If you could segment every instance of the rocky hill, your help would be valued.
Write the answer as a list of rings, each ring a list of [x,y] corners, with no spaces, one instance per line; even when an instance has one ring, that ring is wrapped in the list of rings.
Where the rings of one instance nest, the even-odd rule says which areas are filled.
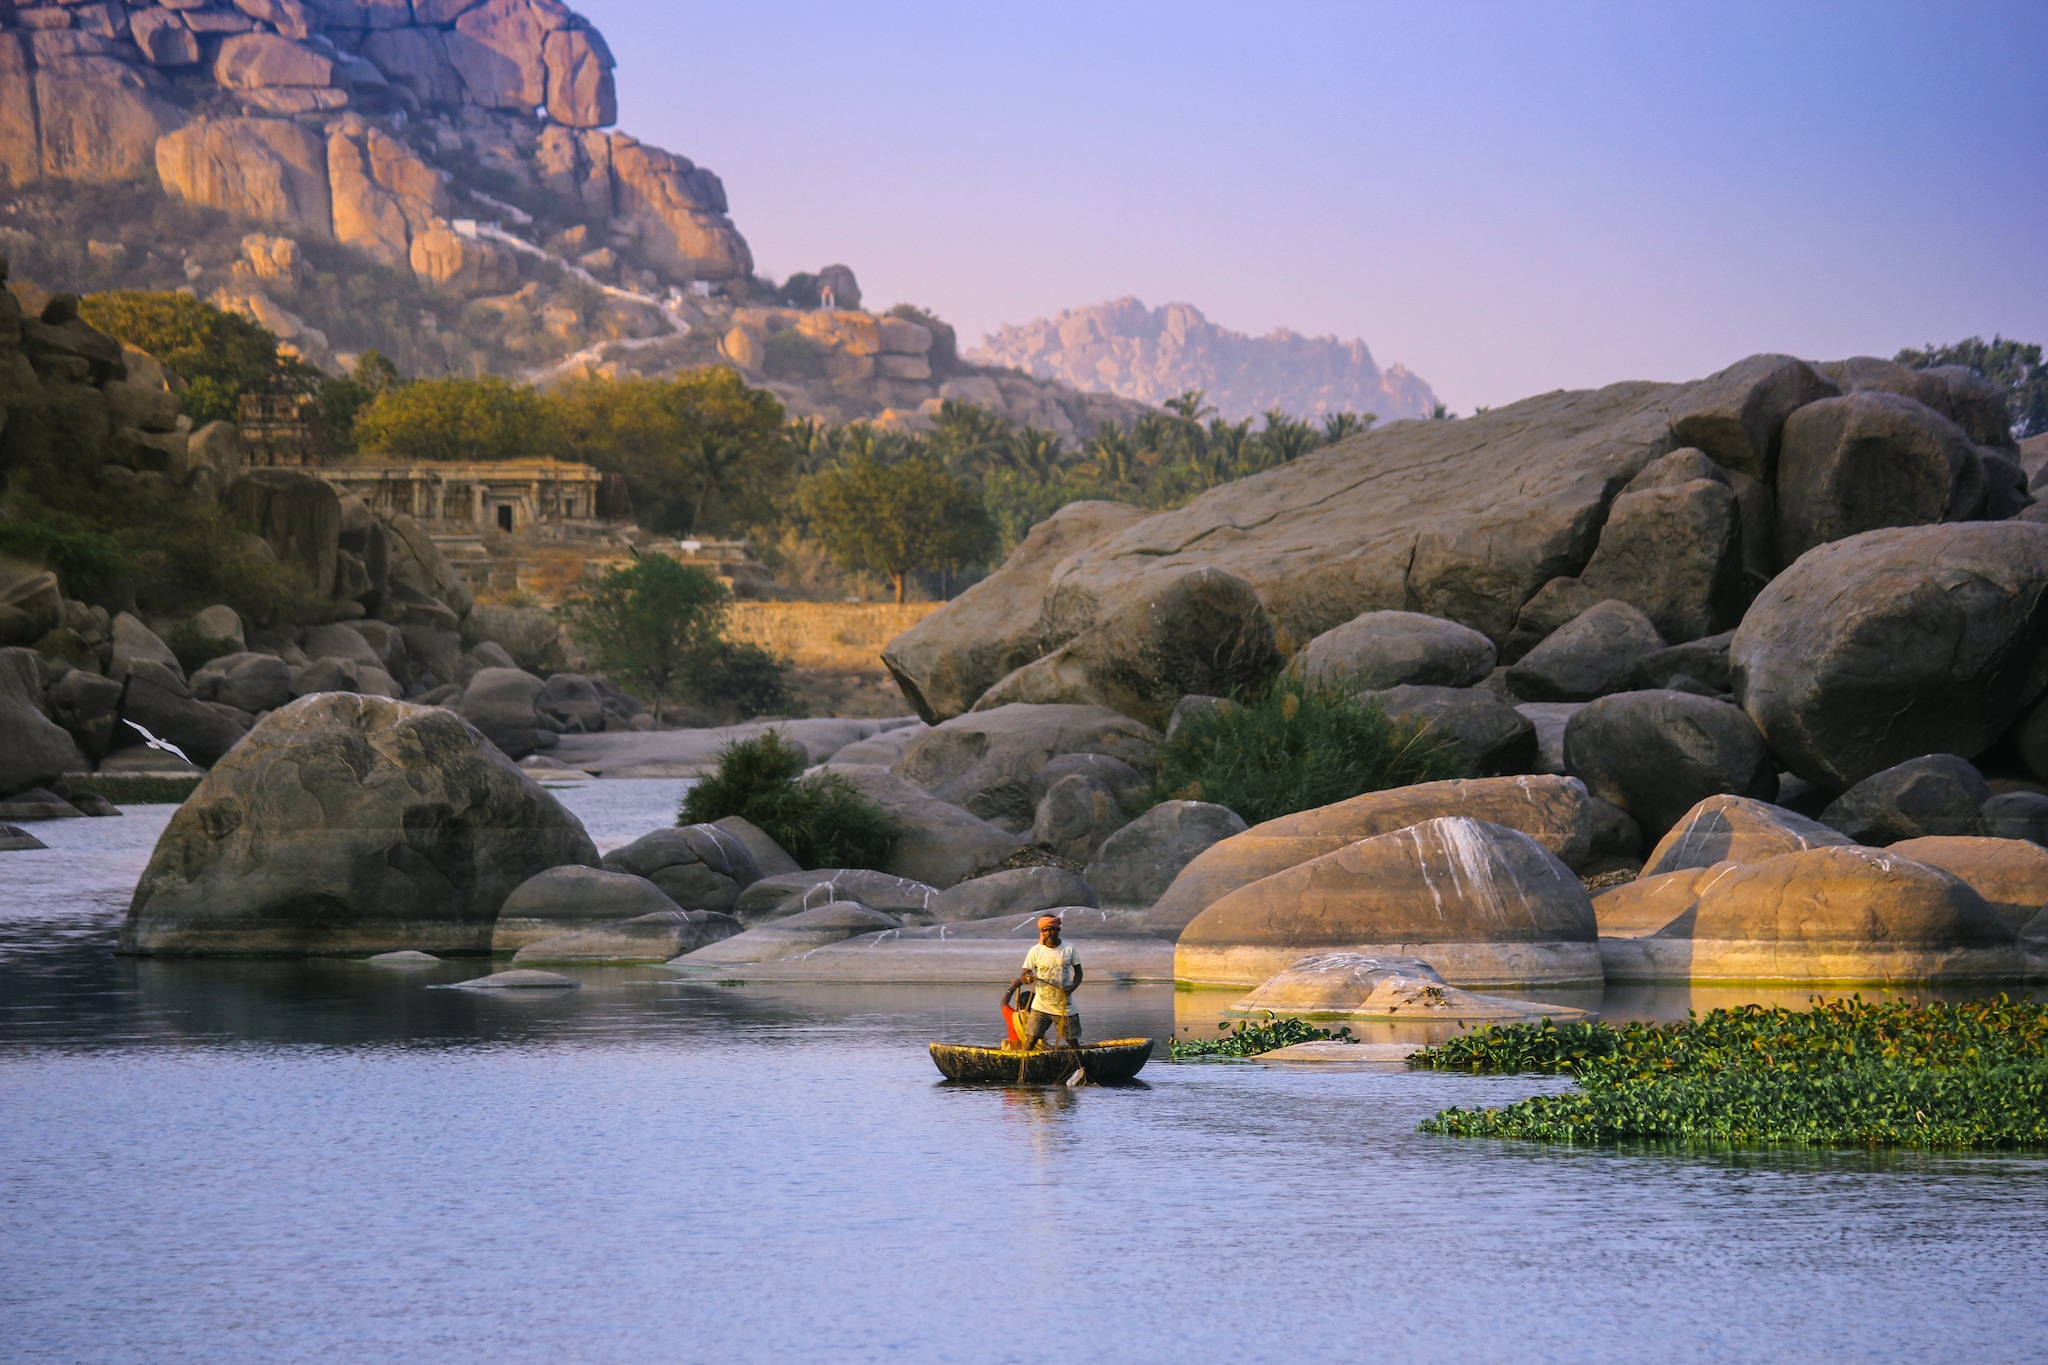
[[[0,0],[0,243],[32,312],[52,290],[186,289],[266,325],[311,363],[336,372],[374,346],[409,374],[488,373],[535,381],[588,372],[663,374],[687,365],[739,363],[722,348],[735,312],[766,292],[715,173],[609,126],[617,118],[612,56],[601,34],[558,0],[106,0],[25,5]],[[750,367],[799,414],[849,421],[937,401],[952,364],[931,383],[904,378],[916,365],[822,335],[810,354],[789,331],[771,363]],[[1003,413],[1079,435],[1092,428],[1090,400],[1045,384],[1011,385]],[[835,301],[843,312],[859,309],[850,270]],[[772,317],[753,326],[762,341],[784,328]],[[848,322],[863,337],[879,324]]]
[[[1428,384],[1398,364],[1382,372],[1363,341],[1304,336],[1283,328],[1258,338],[1217,326],[1190,304],[1174,303],[1150,310],[1137,298],[1127,297],[1099,305],[1065,311],[1052,319],[1004,327],[968,357],[981,364],[1013,367],[1035,376],[1157,405],[1190,389],[1201,389],[1227,420],[1239,420],[1275,408],[1311,418],[1342,411],[1377,413],[1381,418],[1428,417],[1437,399]]]

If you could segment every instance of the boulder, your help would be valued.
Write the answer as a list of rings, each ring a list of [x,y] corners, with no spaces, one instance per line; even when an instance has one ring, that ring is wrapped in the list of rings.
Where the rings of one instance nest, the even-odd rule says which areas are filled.
[[[133,13],[130,18],[130,35],[146,60],[153,65],[173,67],[195,65],[201,55],[197,37],[175,12],[159,9],[150,9]]]
[[[1222,841],[1193,858],[1159,897],[1145,921],[1148,931],[1172,938],[1211,904],[1236,889],[1359,841],[1447,815],[1465,816],[1524,831],[1570,867],[1584,863],[1591,853],[1591,797],[1575,777],[1538,776],[1441,781],[1372,793],[1262,823]],[[1115,878],[1092,867],[1087,876],[1107,905],[1123,905]]]
[[[641,247],[658,267],[708,282],[748,277],[754,263],[746,243],[727,218],[725,193],[719,179],[685,159],[617,133],[609,137],[610,187],[617,225],[638,235]],[[453,59],[455,45],[451,36],[450,53]]]
[[[474,646],[482,642],[493,642],[505,649],[519,667],[543,675],[562,671],[565,667],[560,624],[552,614],[543,608],[490,605],[473,607],[462,623],[462,639],[465,646]]]
[[[1165,731],[1166,738],[1172,738],[1183,725],[1194,716],[1215,713],[1226,713],[1237,704],[1229,699],[1203,694],[1189,694],[1181,698],[1175,705]]]
[[[46,49],[60,38],[74,38],[111,48],[110,42],[83,34],[48,31],[30,35],[35,41],[38,65],[33,77],[34,106],[40,142],[42,175],[50,179],[107,183],[146,177],[154,148],[183,121],[179,110],[159,97],[158,80],[109,56],[78,50],[75,55],[49,54]],[[0,67],[0,86],[22,87],[29,83],[26,72]],[[17,136],[28,130],[17,125],[7,130]]]
[[[500,908],[513,890],[547,867],[597,862],[596,850],[577,819],[452,712],[378,698],[330,694],[306,698],[272,713],[207,776],[171,819],[138,885],[120,939],[121,952],[162,955],[363,953],[411,948],[431,952],[488,952]]]
[[[1666,641],[1684,642],[1733,627],[1747,602],[1743,576],[1742,520],[1735,493],[1721,473],[1677,483],[1658,482],[1663,470],[1688,452],[1677,452],[1649,466],[1614,502],[1594,553],[1577,580],[1598,600],[1621,600],[1641,610]]]
[[[1107,838],[1088,863],[1086,875],[1109,905],[1149,911],[1191,861],[1222,841],[1244,833],[1249,826],[1236,813],[1218,804],[1178,799],[1160,803]]]
[[[800,865],[776,841],[754,824],[739,816],[728,816],[712,822],[713,826],[736,839],[745,849],[762,879],[800,871]]]
[[[189,680],[192,695],[201,700],[217,702],[251,714],[275,709],[288,703],[294,697],[290,666],[276,656],[245,651],[211,660]]]
[[[1815,402],[1795,413],[1785,426],[1784,446],[1777,477],[1777,557],[1788,566],[1811,548],[1874,529],[1965,520],[1975,515],[1983,496],[1984,468],[1968,436],[1946,417],[1914,399],[1889,393],[1862,392]]]
[[[132,665],[140,660],[159,664],[182,679],[183,672],[175,654],[166,643],[133,615],[123,612],[114,617],[111,626],[112,652],[107,675],[117,682],[125,680]]]
[[[1058,780],[1039,801],[1029,839],[1036,846],[1047,847],[1060,857],[1085,863],[1103,841],[1127,822],[1115,792],[1099,779],[1084,773],[1072,773]]]
[[[474,673],[455,709],[511,758],[517,759],[554,743],[554,731],[540,728],[534,702],[545,685],[539,677],[515,668],[485,668]]]
[[[1758,595],[1730,645],[1737,697],[1782,765],[1811,782],[1839,791],[1908,758],[1939,751],[1974,758],[2009,728],[2039,686],[2034,676],[2042,593],[2048,586],[2048,527],[2016,522],[1877,529],[1809,551]]]
[[[1120,803],[1131,805],[1143,800],[1148,779],[1127,761],[1106,754],[1082,752],[1059,755],[1048,761],[1031,780],[1031,796],[1035,807],[1058,781],[1070,775],[1084,775],[1105,785],[1114,793]]]
[[[1626,868],[1633,872],[1640,868],[1644,841],[1641,825],[1627,810],[1595,796],[1591,802],[1591,829],[1587,862],[1578,869],[1583,880],[1594,874],[1594,870],[1610,872]]]
[[[1989,786],[1974,765],[1952,754],[1930,754],[1902,763],[1868,777],[1844,793],[1824,810],[1820,820],[1856,843],[1881,846],[1926,836],[1977,836],[1983,832],[1983,806],[1991,797]]]
[[[1960,427],[1971,441],[1981,446],[2014,450],[2018,446],[2012,434],[2012,420],[2007,391],[1970,366],[1951,365],[1929,368],[1921,372],[1928,379],[1938,382],[1942,388],[1944,401],[1934,405]]]
[[[1096,893],[1083,878],[1058,868],[1039,866],[1000,871],[965,881],[940,893],[932,901],[928,911],[930,922],[943,923],[985,920],[1002,916],[1029,914],[1069,906],[1096,907]]]
[[[866,934],[901,928],[901,922],[891,915],[851,900],[827,901],[770,922],[759,923],[741,933],[686,953],[670,966],[713,966],[778,960]]]
[[[1702,887],[1695,906],[1652,935],[1606,940],[1602,955],[1608,980],[1783,985],[1968,981],[2024,978],[2030,968],[2027,956],[2007,923],[1963,880],[1925,863],[1883,849],[1828,847],[1781,855],[1725,872]]]
[[[411,241],[416,234],[423,234],[454,207],[440,174],[403,142],[357,116],[340,119],[328,135],[327,156],[336,240],[357,247],[383,265],[404,269],[411,264]]]
[[[33,835],[10,824],[0,824],[0,852],[46,850],[48,846]]]
[[[222,44],[212,70],[216,84],[227,90],[258,90],[280,86],[326,87],[333,83],[335,62],[315,49],[274,34],[250,32],[229,36]]]
[[[1666,643],[1648,617],[1627,602],[1608,600],[1592,605],[1510,667],[1507,681],[1517,695],[1530,701],[1549,702],[1589,701],[1628,688],[1635,664],[1644,657],[1664,648]]]
[[[669,909],[611,923],[559,933],[527,944],[513,955],[514,964],[538,962],[598,962],[629,963],[661,962],[740,934],[741,925],[729,915],[717,911]]]
[[[32,787],[0,800],[0,821],[20,821],[29,822],[58,819],[84,818],[84,812],[54,793],[39,787]]]
[[[1893,843],[1888,852],[1921,861],[1958,877],[1979,894],[2016,932],[2025,928],[2048,904],[2048,850],[2031,841],[1996,837],[1924,836]]]
[[[572,978],[555,973],[533,969],[512,969],[457,983],[455,989],[478,991],[498,991],[559,990],[580,989],[581,983]]]
[[[424,104],[446,106],[459,104],[465,89],[448,58],[443,33],[431,28],[402,28],[369,32],[363,40],[359,55],[374,63],[392,83],[405,88]]]
[[[549,678],[536,697],[535,708],[540,715],[558,725],[563,733],[599,733],[605,728],[606,717],[602,696],[589,678],[573,673],[557,673]]]
[[[581,864],[552,867],[535,875],[511,891],[498,912],[490,940],[492,952],[503,954],[558,935],[657,913],[681,910],[656,884],[640,876]]]
[[[1490,691],[1474,688],[1404,685],[1383,691],[1366,693],[1365,697],[1378,703],[1390,721],[1419,728],[1425,741],[1446,740],[1456,744],[1459,768],[1467,776],[1488,777],[1536,771],[1539,757],[1536,725]]]
[[[1143,723],[1101,706],[1012,704],[947,720],[912,740],[892,771],[935,797],[1005,829],[1020,832],[1029,829],[1036,813],[1032,793],[1033,780],[1053,758],[1068,754],[1093,753],[1120,759],[1139,769],[1150,769],[1159,735]]]
[[[1334,951],[1425,958],[1450,982],[1471,986],[1514,985],[1574,986],[1600,983],[1600,956],[1593,908],[1579,879],[1546,848],[1520,831],[1461,816],[1434,819],[1357,842],[1236,889],[1209,906],[1180,932],[1175,953],[1176,978],[1193,982],[1257,984],[1312,953]]]
[[[900,760],[909,744],[927,732],[930,727],[920,722],[895,727],[862,740],[858,740],[835,751],[827,761],[837,765],[867,765],[893,768]]]
[[[246,218],[288,226],[321,241],[332,237],[332,206],[325,140],[314,131],[288,119],[228,118],[198,121],[160,138],[154,145],[155,168],[165,189],[191,202]]]
[[[656,830],[604,856],[604,868],[645,877],[667,894],[679,908],[730,911],[744,890],[762,877],[745,842],[726,830],[707,823]]]
[[[1795,411],[1838,394],[1838,388],[1804,361],[1785,355],[1763,354],[1752,356],[1696,384],[1688,385],[1668,406],[1672,437],[1682,445],[1699,448],[1725,469],[1741,472],[1768,485],[1773,477],[1784,427]]]
[[[567,127],[588,129],[606,126],[617,122],[617,100],[613,74],[614,60],[601,35],[587,26],[551,31],[544,42],[543,57],[548,75],[547,109],[550,118]]]
[[[833,902],[855,902],[889,915],[894,921],[930,922],[939,891],[932,886],[885,873],[862,869],[820,869],[762,878],[742,892],[734,911],[736,917],[749,928]]]
[[[73,739],[43,711],[43,687],[34,650],[14,647],[0,650],[0,796],[59,776],[76,762]]]
[[[368,667],[384,668],[387,660],[369,641],[366,636],[345,624],[330,624],[309,629],[304,635],[302,647],[310,659],[335,658],[349,660]]]
[[[886,872],[935,887],[949,887],[977,873],[996,868],[1024,847],[1022,840],[1008,830],[984,820],[955,804],[936,798],[917,785],[883,768],[862,765],[835,769],[891,819],[897,828],[885,866]]]
[[[1730,631],[1680,643],[1648,654],[1638,660],[1632,672],[1631,683],[1636,690],[1668,689],[1676,677],[1690,678],[1723,695],[1733,692],[1728,651],[1734,632]]]
[[[1263,1016],[1275,1014],[1315,1018],[1357,1018],[1456,1023],[1528,1021],[1540,1018],[1577,1019],[1586,1013],[1577,1009],[1477,994],[1448,985],[1430,964],[1415,958],[1337,952],[1312,955],[1294,963],[1234,1003],[1232,1013]]]
[[[48,687],[45,697],[50,717],[71,734],[85,754],[95,759],[102,758],[113,749],[118,738],[125,740],[134,734],[118,724],[118,714],[122,696],[122,685],[109,678],[74,669]],[[0,791],[5,789],[5,781],[0,779]]]
[[[1988,837],[2003,839],[2023,839],[2048,846],[2048,795],[2033,791],[2014,791],[1994,795],[1982,806],[1983,832]]]
[[[1779,855],[1821,847],[1844,846],[1854,842],[1836,830],[1784,808],[1736,795],[1713,795],[1700,802],[1664,834],[1644,863],[1642,878],[1731,862],[1746,865]]]
[[[154,660],[136,660],[129,669],[121,712],[123,719],[139,725],[157,738],[175,744],[191,761],[203,767],[212,767],[247,734],[250,717],[234,707],[194,699],[181,675]]]
[[[1536,771],[1561,776],[1566,774],[1563,745],[1565,733],[1571,717],[1587,703],[1524,703],[1516,703],[1514,710],[1532,723],[1535,730],[1537,743]]]
[[[291,469],[250,469],[228,486],[223,496],[224,505],[263,538],[281,561],[300,567],[321,599],[333,597],[340,554],[341,504],[335,488],[320,478]]]
[[[418,280],[451,297],[468,298],[506,293],[519,287],[518,261],[511,249],[489,239],[466,237],[445,226],[432,224],[413,234],[406,260]]]
[[[1740,708],[1728,703],[1672,690],[1623,692],[1594,701],[1571,717],[1566,727],[1564,755],[1567,772],[1583,780],[1592,794],[1629,812],[1652,838],[1659,838],[1707,796],[1726,793],[1767,801],[1777,797],[1777,769],[1757,730]]]
[[[1094,624],[1073,634],[1050,653],[998,680],[974,705],[977,712],[1019,703],[1106,706],[1151,725],[1164,726],[1178,700],[1187,693],[1222,694],[1265,682],[1281,665],[1272,622],[1249,581],[1207,566],[1170,577],[1154,575],[1130,584]]]
[[[1466,689],[1485,679],[1495,667],[1496,653],[1492,642],[1479,632],[1451,621],[1406,611],[1370,611],[1312,639],[1292,665],[1306,682],[1374,691],[1409,685]]]
[[[449,61],[464,80],[467,103],[529,114],[547,100],[546,39],[551,31],[569,27],[569,11],[561,5],[535,6],[524,0],[487,0],[462,14],[444,40]]]
[[[1591,898],[1601,938],[1637,938],[1657,933],[1695,908],[1702,890],[1742,865],[1726,860],[1703,867],[1693,867],[1652,875],[1647,874],[1597,893]]]

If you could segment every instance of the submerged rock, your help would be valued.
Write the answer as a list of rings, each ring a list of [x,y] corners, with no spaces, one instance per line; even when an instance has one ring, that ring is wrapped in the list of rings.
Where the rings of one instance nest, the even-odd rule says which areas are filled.
[[[513,889],[499,911],[491,940],[492,951],[499,953],[515,952],[530,944],[568,932],[655,913],[681,909],[657,884],[637,875],[580,865],[551,867]]]
[[[136,889],[119,945],[122,952],[165,955],[362,953],[409,948],[440,952],[486,952],[500,908],[514,888],[550,866],[596,863],[596,851],[580,822],[459,717],[446,710],[351,694],[321,694],[275,711],[218,764],[171,819]]]
[[[1585,1016],[1584,1010],[1472,993],[1447,984],[1430,964],[1419,959],[1340,952],[1305,957],[1272,977],[1233,1004],[1232,1012],[1250,1014],[1271,1013],[1315,1017],[1415,1020],[1442,1022],[1522,1021],[1543,1017],[1571,1020]]]
[[[34,836],[12,825],[0,823],[0,852],[19,851],[46,850],[48,846]]]
[[[568,931],[528,943],[513,956],[514,964],[534,962],[662,962],[742,933],[742,926],[732,916],[714,911],[668,909],[596,926]]]
[[[576,989],[582,984],[570,977],[555,973],[531,969],[513,969],[455,984],[454,988],[477,991],[510,991]]]

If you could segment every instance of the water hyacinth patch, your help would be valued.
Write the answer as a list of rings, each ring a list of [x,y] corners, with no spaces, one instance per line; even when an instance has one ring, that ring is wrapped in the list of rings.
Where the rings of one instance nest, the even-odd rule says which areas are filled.
[[[1348,1025],[1334,1032],[1312,1026],[1297,1018],[1275,1018],[1269,1014],[1265,1023],[1254,1024],[1247,1020],[1238,1020],[1234,1026],[1226,1021],[1218,1024],[1221,1035],[1213,1039],[1174,1040],[1171,1044],[1171,1057],[1176,1061],[1204,1057],[1248,1058],[1298,1043],[1321,1041],[1355,1042]]]
[[[2048,1005],[1999,997],[1993,1000],[1931,1005],[1817,999],[1809,1012],[1750,1005],[1666,1025],[1540,1024],[1481,1029],[1411,1056],[1411,1067],[1480,1072],[1562,1072],[1575,1077],[1579,1090],[1484,1110],[1447,1109],[1421,1125],[1423,1132],[1585,1144],[1643,1139],[1687,1142],[1945,1148],[2048,1147]]]

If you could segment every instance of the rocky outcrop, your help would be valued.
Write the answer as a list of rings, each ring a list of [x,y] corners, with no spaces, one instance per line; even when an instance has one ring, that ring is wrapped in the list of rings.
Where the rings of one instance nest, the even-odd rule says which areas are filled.
[[[0,795],[7,795],[58,777],[76,762],[72,737],[50,719],[43,709],[43,688],[36,652],[25,648],[0,648]]]
[[[1444,741],[1455,745],[1458,768],[1466,776],[1489,777],[1533,772],[1538,770],[1539,754],[1536,725],[1493,693],[1479,688],[1403,686],[1364,695],[1380,705],[1385,715],[1397,724],[1417,727],[1425,742]]]
[[[1176,978],[1196,982],[1257,984],[1312,953],[1334,951],[1425,958],[1451,983],[1478,986],[1594,984],[1602,980],[1594,910],[1579,879],[1547,849],[1523,832],[1460,815],[1435,819],[1354,843],[1230,892],[1208,907],[1182,930],[1175,949]]]
[[[1784,808],[1736,795],[1715,795],[1704,799],[1666,832],[1645,861],[1642,878],[1731,862],[1746,865],[1791,852],[1849,844],[1853,841],[1834,829]]]
[[[332,239],[334,226],[326,144],[317,133],[294,121],[272,118],[231,118],[192,124],[166,136],[154,145],[155,170],[166,190],[190,201],[242,217],[293,229],[317,240]]]
[[[1635,938],[1656,934],[1695,908],[1703,889],[1742,865],[1731,860],[1644,876],[1599,892],[1592,901],[1601,938]]]
[[[1039,800],[1030,833],[1032,845],[1049,849],[1060,857],[1085,863],[1102,842],[1127,822],[1115,792],[1105,782],[1085,773],[1072,773],[1055,782]]]
[[[934,724],[965,713],[997,680],[1040,657],[1047,650],[1038,616],[1053,571],[1064,558],[1145,517],[1145,512],[1125,504],[1105,501],[1071,502],[1035,526],[995,572],[892,641],[881,655],[905,696],[927,722]]]
[[[1365,794],[1342,802],[1269,821],[1218,843],[1190,861],[1156,903],[1145,921],[1148,931],[1171,938],[1218,899],[1240,887],[1362,840],[1440,817],[1463,816],[1524,831],[1570,867],[1586,860],[1591,846],[1591,799],[1582,783],[1569,777],[1531,777],[1451,780]],[[1099,880],[1091,879],[1105,897],[1110,894]]]
[[[2048,528],[2021,521],[1875,530],[1810,550],[1762,592],[1735,633],[1730,652],[1739,699],[1779,762],[1804,779],[1837,791],[1907,759],[1934,752],[1975,758],[2008,728],[2040,687],[2035,665],[2044,590],[2048,590]]]
[[[1651,838],[1660,838],[1706,798],[1723,792],[1769,802],[1778,794],[1777,771],[1762,738],[1740,707],[1674,690],[1622,692],[1593,702],[1571,716],[1565,731],[1565,770],[1584,781],[1592,795],[1617,806],[1634,818]]]
[[[1436,398],[1428,385],[1399,366],[1381,372],[1363,341],[1304,337],[1283,329],[1258,339],[1217,326],[1191,305],[1179,302],[1152,309],[1129,296],[1105,304],[1064,311],[1054,319],[1001,327],[971,359],[986,365],[1015,368],[1084,388],[1100,388],[1155,405],[1197,388],[1230,420],[1252,417],[1274,408],[1311,417],[1340,412],[1376,413],[1384,419],[1429,417]]]
[[[1159,803],[1106,839],[1087,865],[1087,877],[1108,906],[1149,911],[1188,864],[1212,846],[1247,831],[1246,822],[1233,811],[1213,803],[1179,800]]]
[[[596,851],[578,821],[454,713],[348,694],[309,697],[273,713],[212,771],[171,820],[138,884],[121,937],[122,952],[165,955],[355,953],[407,949],[440,952],[488,952],[499,909],[514,889],[550,866],[597,863]]]
[[[1478,632],[1446,620],[1404,611],[1370,612],[1313,638],[1294,661],[1292,667],[1307,683],[1377,691],[1408,685],[1466,689],[1484,680],[1494,669],[1497,655],[1492,642]]]
[[[2007,922],[1962,880],[1927,863],[1882,850],[1843,846],[1786,854],[1707,879],[1693,908],[1648,937],[1604,939],[1602,956],[1608,981],[1676,981],[1756,984],[1897,983],[2021,979],[2030,971],[2030,961]]]
[[[1094,754],[1121,759],[1149,770],[1159,734],[1128,716],[1100,706],[1014,704],[976,712],[939,724],[909,743],[893,772],[938,799],[1018,834],[1028,830],[1035,818],[1034,781],[1051,760],[1065,755]]]
[[[950,887],[973,875],[995,869],[1024,847],[1022,840],[1006,828],[984,820],[959,806],[931,795],[926,789],[883,768],[861,765],[834,768],[890,818],[896,828],[884,871],[938,888]]]

